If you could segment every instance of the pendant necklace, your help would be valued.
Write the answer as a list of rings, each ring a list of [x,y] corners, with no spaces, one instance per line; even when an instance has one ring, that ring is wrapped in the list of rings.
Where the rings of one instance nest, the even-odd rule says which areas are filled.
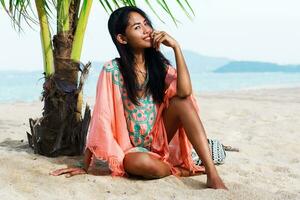
[[[138,69],[135,70],[140,73],[143,77],[147,76],[146,77],[143,83],[141,84],[137,83],[137,88],[136,86],[137,90],[141,91],[145,89],[149,80],[149,76],[148,67],[146,72],[144,72]]]

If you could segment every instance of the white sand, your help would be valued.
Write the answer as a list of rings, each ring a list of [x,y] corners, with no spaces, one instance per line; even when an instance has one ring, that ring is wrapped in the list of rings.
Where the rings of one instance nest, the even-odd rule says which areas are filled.
[[[145,181],[141,180],[132,180],[124,178],[113,178],[109,176],[82,175],[69,178],[48,176],[49,171],[63,167],[69,164],[75,163],[78,157],[69,157],[49,158],[37,155],[28,147],[25,131],[29,131],[28,118],[40,116],[42,107],[41,102],[29,103],[18,102],[0,105],[0,199],[47,199],[91,199],[186,199],[300,199],[300,87],[290,89],[254,90],[239,92],[229,92],[200,94],[198,98],[201,111],[201,116],[209,138],[218,139],[224,143],[240,148],[240,153],[228,152],[225,164],[217,167],[221,176],[228,187],[230,191],[214,190],[205,188],[206,175],[202,175],[193,177],[179,178],[172,176],[158,180]]]

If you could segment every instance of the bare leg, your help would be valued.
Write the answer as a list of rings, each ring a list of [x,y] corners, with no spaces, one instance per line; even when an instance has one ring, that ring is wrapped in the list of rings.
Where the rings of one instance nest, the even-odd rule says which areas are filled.
[[[147,179],[155,179],[160,178],[171,175],[171,173],[169,165],[145,152],[134,152],[126,154],[123,162],[124,166],[126,172],[133,175],[141,176]]]
[[[203,162],[206,169],[207,177],[207,186],[211,188],[220,189],[227,189],[223,182],[219,176],[212,160],[207,140],[207,137],[201,121],[193,105],[191,100],[189,98],[185,98],[173,97],[170,101],[169,107],[164,111],[163,116],[164,122],[168,137],[168,141],[170,142],[177,130],[178,126],[182,124],[185,131],[189,140],[193,146],[199,156]]]

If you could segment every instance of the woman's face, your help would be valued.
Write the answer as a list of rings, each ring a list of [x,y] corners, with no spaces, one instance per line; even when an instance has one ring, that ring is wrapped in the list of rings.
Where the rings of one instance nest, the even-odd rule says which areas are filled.
[[[153,31],[152,27],[150,25],[147,20],[143,16],[136,12],[131,12],[129,15],[128,27],[127,25],[125,32],[125,37],[120,34],[117,36],[119,42],[121,41],[126,42],[122,44],[129,44],[132,48],[136,50],[139,49],[143,49],[152,47],[152,40],[150,36]]]

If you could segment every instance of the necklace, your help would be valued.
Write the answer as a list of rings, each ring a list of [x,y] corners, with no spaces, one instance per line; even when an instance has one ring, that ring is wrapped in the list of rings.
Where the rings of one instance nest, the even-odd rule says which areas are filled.
[[[145,89],[148,83],[149,79],[148,67],[146,72],[145,72],[138,70],[137,71],[141,73],[143,76],[144,78],[146,75],[145,81],[141,84],[138,83],[137,86],[137,90],[141,91]]]
[[[137,90],[141,91],[145,89],[147,84],[149,80],[149,76],[148,73],[147,73],[145,81],[141,84],[138,84],[137,86]]]
[[[138,69],[135,69],[136,72],[138,72],[144,76],[146,76],[147,72],[142,71]]]

